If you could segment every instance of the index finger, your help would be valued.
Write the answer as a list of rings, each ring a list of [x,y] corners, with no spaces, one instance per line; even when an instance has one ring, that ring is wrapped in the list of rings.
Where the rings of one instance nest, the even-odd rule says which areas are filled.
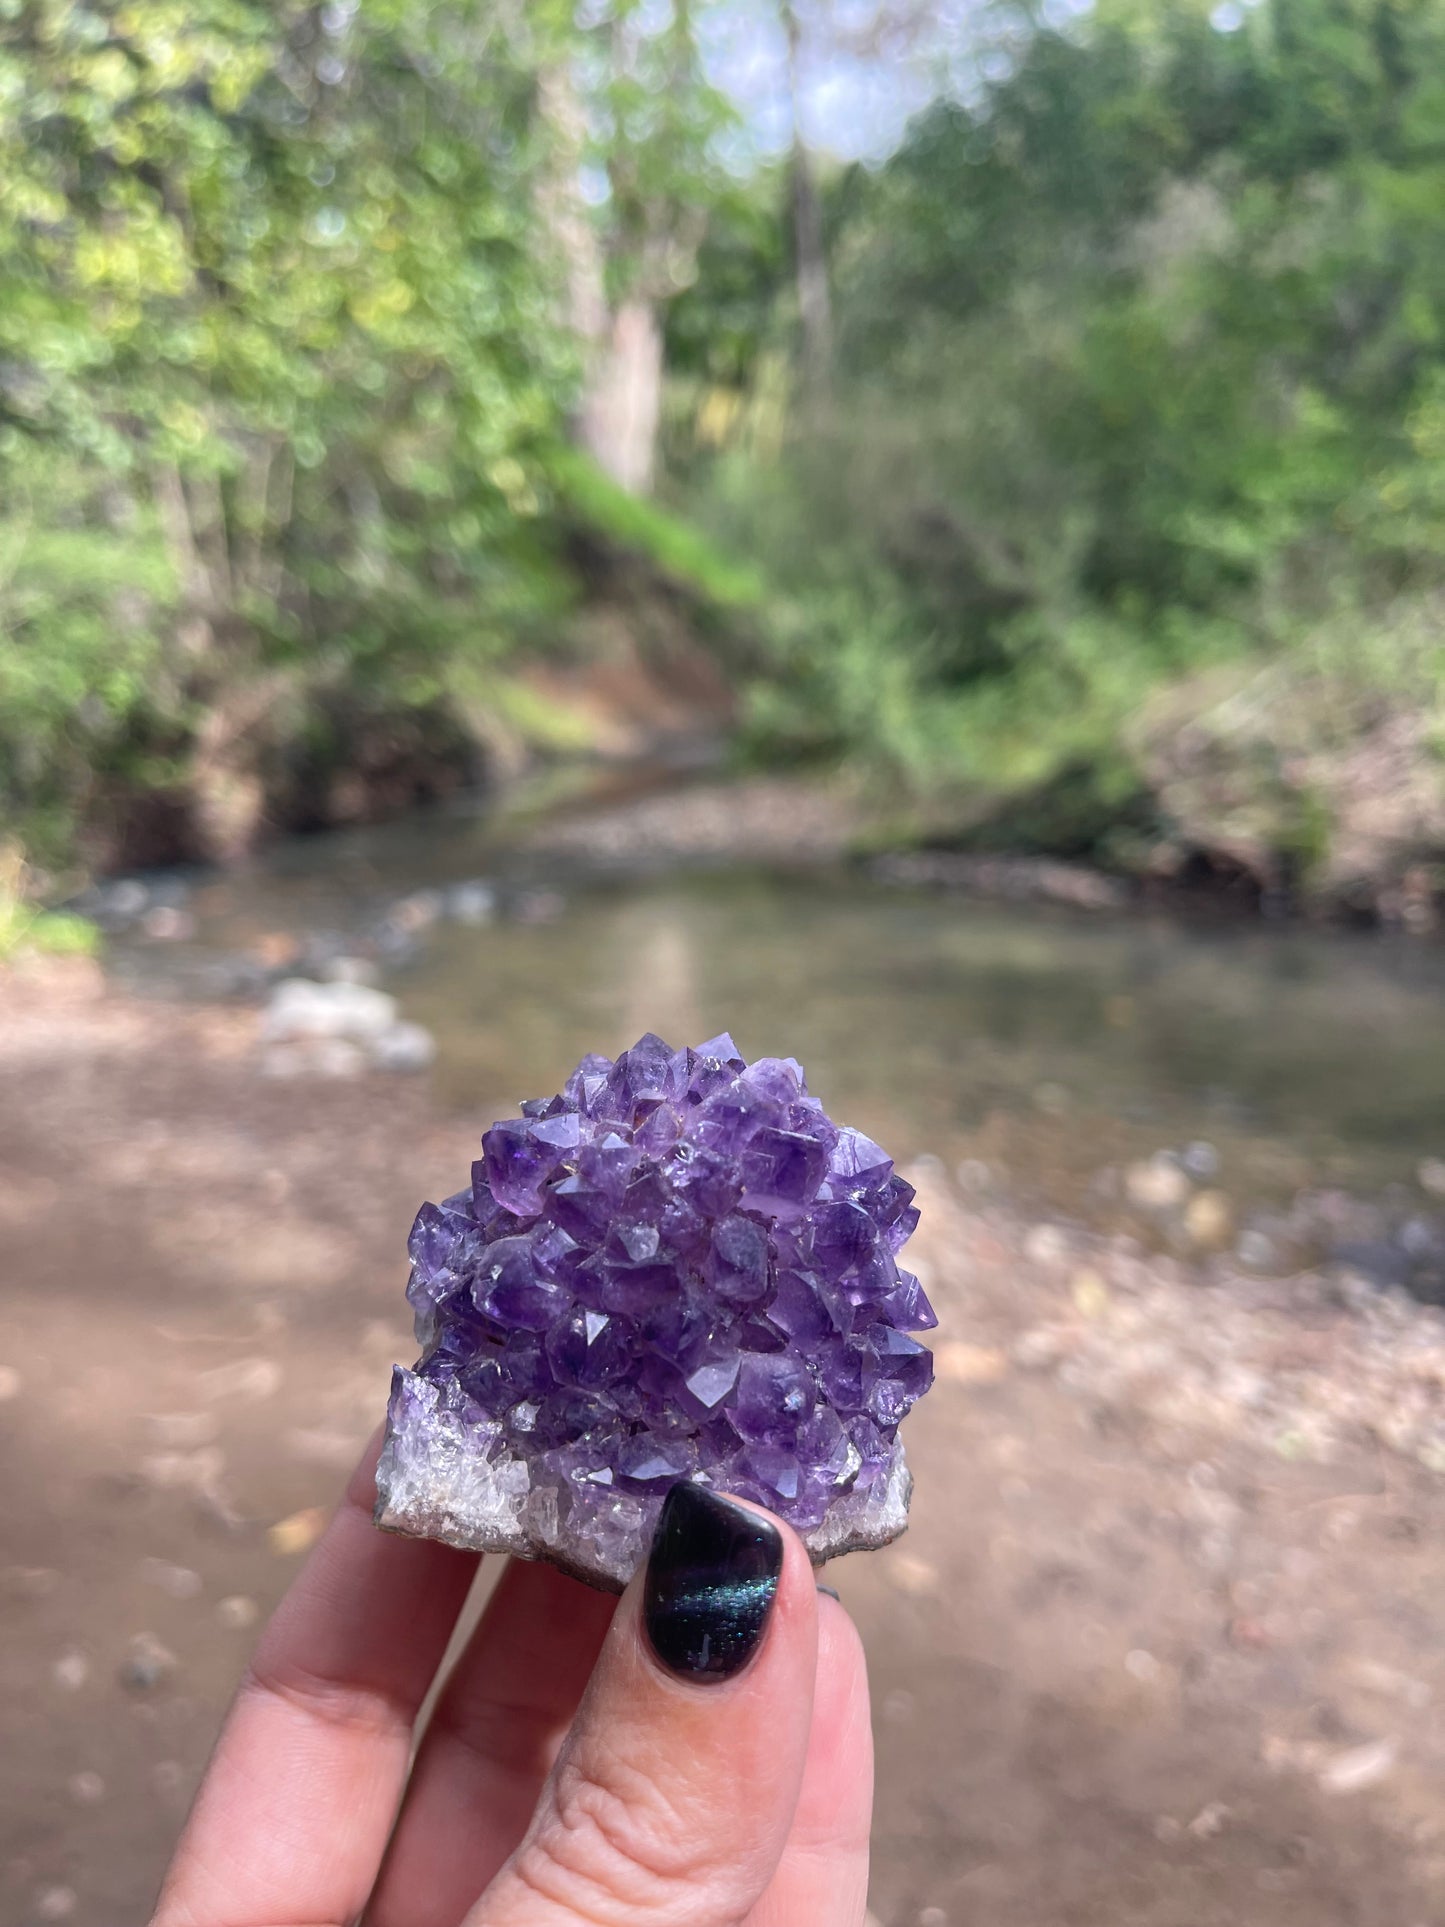
[[[266,1630],[239,1689],[166,1881],[151,1927],[276,1927],[289,1922],[346,1922],[360,1914],[374,1881],[406,1778],[414,1724],[476,1570],[477,1556],[432,1543],[383,1535],[371,1522],[380,1434],[370,1443],[333,1520]]]

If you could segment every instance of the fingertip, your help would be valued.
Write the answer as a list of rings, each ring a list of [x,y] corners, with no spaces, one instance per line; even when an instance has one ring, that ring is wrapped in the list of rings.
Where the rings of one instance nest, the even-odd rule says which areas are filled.
[[[830,1590],[819,1588],[817,1595],[817,1660],[811,1723],[805,1768],[788,1840],[773,1882],[749,1920],[757,1927],[851,1927],[865,1920],[873,1789],[872,1732],[865,1658],[860,1635],[845,1608]]]
[[[815,1582],[815,1589],[818,1620],[819,1662],[821,1669],[826,1648],[830,1657],[851,1666],[863,1666],[865,1662],[861,1636],[838,1590],[822,1582]]]
[[[798,1537],[772,1515],[697,1487],[679,1487],[669,1497],[648,1564],[622,1597],[589,1688],[528,1837],[488,1898],[487,1927],[577,1918],[636,1927],[686,1918],[701,1927],[747,1917],[775,1874],[796,1808],[808,1746],[816,1671],[818,1604],[811,1567]]]
[[[758,1660],[765,1645],[806,1643],[811,1652],[816,1636],[816,1599],[808,1557],[795,1532],[768,1511],[689,1481],[674,1486],[664,1502],[640,1585],[640,1620],[646,1651],[664,1672],[691,1685],[719,1686],[737,1677]]]
[[[818,1597],[817,1661],[811,1750],[835,1751],[838,1758],[863,1759],[868,1763],[868,1797],[871,1804],[871,1708],[865,1649],[857,1626],[837,1596],[825,1592]]]

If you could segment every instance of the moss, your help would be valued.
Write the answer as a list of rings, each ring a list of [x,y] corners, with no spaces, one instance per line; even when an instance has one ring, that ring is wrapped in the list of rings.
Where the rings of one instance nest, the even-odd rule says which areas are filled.
[[[68,913],[42,911],[12,898],[0,898],[0,963],[30,951],[58,956],[93,955],[99,947],[100,934],[96,926],[87,919]]]

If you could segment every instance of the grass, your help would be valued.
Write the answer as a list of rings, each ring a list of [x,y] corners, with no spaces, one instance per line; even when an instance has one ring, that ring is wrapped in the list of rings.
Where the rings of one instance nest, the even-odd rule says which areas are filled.
[[[22,854],[16,845],[0,845],[0,965],[26,954],[42,954],[56,956],[93,955],[99,947],[100,931],[87,919],[71,913],[44,910],[29,899],[30,871]]]

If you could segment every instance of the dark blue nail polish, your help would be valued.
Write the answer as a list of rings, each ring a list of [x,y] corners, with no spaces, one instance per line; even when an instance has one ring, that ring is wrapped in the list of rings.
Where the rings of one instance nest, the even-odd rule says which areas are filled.
[[[841,1604],[841,1597],[838,1591],[829,1585],[819,1582],[816,1587],[818,1593],[825,1595]]]
[[[683,1481],[667,1494],[654,1536],[644,1585],[643,1619],[647,1637],[660,1662],[677,1676],[703,1684],[724,1681],[747,1665],[760,1644],[780,1580],[784,1548],[780,1533],[768,1520],[697,1484]]]

